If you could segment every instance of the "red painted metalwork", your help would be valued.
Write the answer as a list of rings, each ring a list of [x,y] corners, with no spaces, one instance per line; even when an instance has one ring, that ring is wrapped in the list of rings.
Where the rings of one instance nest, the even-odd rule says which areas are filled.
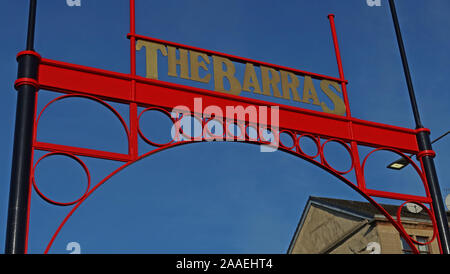
[[[421,151],[417,154],[417,158],[421,158],[425,156],[428,156],[435,157],[436,153],[432,150],[423,150],[425,151]]]
[[[16,56],[16,58],[17,60],[20,56],[25,55],[31,55],[35,56],[41,61],[42,58],[40,54],[34,51],[30,50],[20,51]]]
[[[55,201],[51,199],[41,192],[37,186],[35,176],[33,171],[32,176],[32,178],[33,186],[35,190],[41,198],[52,204],[62,206],[69,206],[74,204],[80,201],[86,194],[89,191],[91,183],[91,179],[89,171],[87,167],[83,161],[79,158],[72,154],[64,152],[52,152],[43,156],[38,160],[34,166],[33,170],[35,171],[40,161],[48,157],[55,155],[64,155],[73,159],[81,165],[85,172],[87,176],[88,181],[86,190],[82,196],[75,200],[70,202],[61,202]]]
[[[22,85],[31,85],[35,88],[37,89],[39,88],[39,84],[35,79],[29,78],[20,78],[16,80],[14,84],[15,89]]]
[[[387,218],[411,246],[414,252],[419,253],[414,244],[423,244],[413,240],[406,232],[401,222],[399,209],[396,220],[381,206],[372,197],[380,197],[416,203],[426,210],[432,220],[434,228],[433,240],[438,238],[430,195],[423,169],[422,159],[423,155],[434,155],[434,151],[419,151],[416,134],[426,129],[415,130],[356,119],[351,116],[346,85],[336,31],[333,14],[328,15],[339,73],[338,78],[285,67],[223,53],[212,51],[139,35],[135,34],[135,0],[130,0],[130,32],[127,36],[130,40],[130,75],[42,58],[35,52],[22,52],[18,54],[33,54],[40,57],[38,82],[27,79],[18,79],[15,84],[31,83],[38,88],[65,94],[51,101],[44,107],[35,121],[33,149],[51,152],[38,160],[32,168],[32,175],[38,164],[42,159],[55,154],[68,156],[81,164],[88,177],[88,186],[86,192],[77,200],[66,203],[54,201],[44,196],[37,187],[34,177],[30,178],[36,192],[45,200],[56,205],[73,207],[56,230],[46,248],[45,253],[49,251],[55,239],[67,221],[82,203],[115,174],[134,163],[158,152],[181,145],[210,140],[219,137],[225,140],[240,141],[252,144],[270,144],[264,139],[263,132],[266,128],[272,131],[275,138],[283,134],[291,138],[293,145],[289,147],[280,142],[279,149],[303,159],[323,169],[342,181],[365,198]],[[213,55],[221,56],[237,62],[267,66],[318,79],[326,79],[335,81],[341,84],[346,110],[346,116],[340,116],[216,92],[208,90],[149,79],[136,75],[136,40],[152,41]],[[128,148],[127,154],[49,143],[37,142],[36,132],[41,116],[49,105],[57,101],[75,97],[86,98],[102,105],[111,111],[119,120],[127,134]],[[375,152],[381,150],[391,151],[407,159],[415,169],[423,183],[426,195],[420,196],[376,190],[365,188],[364,169],[367,159]],[[175,106],[183,105],[194,110],[194,99],[200,97],[204,107],[213,105],[225,110],[227,106],[241,106],[245,108],[249,106],[275,106],[279,108],[279,129],[270,128],[270,123],[259,128],[245,121],[238,121],[233,117],[210,117],[205,118],[194,112],[173,117],[170,112]],[[142,132],[139,126],[139,120],[144,113],[151,110],[158,111],[169,117],[175,128],[176,138],[164,144],[157,143],[147,138]],[[124,162],[121,166],[91,188],[89,169],[77,156],[83,156]],[[324,149],[328,142],[335,142],[343,145],[351,157],[351,164],[348,170],[338,171],[327,162]],[[191,116],[202,124],[201,136],[190,136],[182,131],[179,125],[182,118]],[[107,101],[123,103],[129,105],[129,119],[128,124],[121,116]],[[310,138],[316,146],[318,152],[314,155],[308,155],[301,149],[300,142],[301,138]],[[156,148],[141,155],[138,152],[138,137]],[[222,125],[222,134],[212,134],[208,128],[208,123],[216,122]],[[367,146],[375,148],[360,162],[361,156],[358,151],[358,146]],[[356,182],[352,182],[342,175],[355,171]],[[406,154],[415,154],[422,167],[417,166]],[[237,136],[230,132],[229,125],[238,127],[241,133]],[[255,129],[252,137],[247,131],[251,128]],[[146,108],[138,115],[138,107]]]
[[[431,210],[423,204],[419,202],[413,201],[406,201],[401,205],[400,205],[397,211],[397,221],[400,225],[404,234],[408,234],[407,233],[403,226],[401,222],[401,211],[402,207],[408,203],[413,203],[418,205],[424,210],[425,210],[430,217],[433,227],[433,235],[431,239],[427,242],[424,243],[416,241],[415,239],[411,238],[412,242],[413,242],[418,245],[427,245],[434,241],[437,235],[436,223],[434,218],[432,218],[433,214]]]
[[[198,88],[179,85],[132,75],[118,73],[50,60],[43,59],[39,71],[39,84],[41,89],[65,93],[86,94],[105,100],[129,104],[134,103],[143,107],[158,106],[170,110],[176,106],[183,105],[194,110],[194,98],[201,97],[205,106],[214,105],[224,109],[228,106],[241,106],[245,108],[249,106],[279,106],[280,118],[280,128],[287,129],[296,129],[301,124],[301,130],[306,133],[317,134],[325,137],[334,138],[346,141],[354,141],[359,144],[376,147],[380,145],[393,148],[398,148],[409,153],[418,153],[418,148],[416,138],[416,130],[403,128],[331,114],[258,100],[220,93]],[[130,86],[134,79],[136,83],[135,100],[131,97]]]
[[[177,122],[173,119],[168,111],[164,109],[156,107],[150,107],[148,108],[147,108],[140,113],[138,117],[138,126],[137,128],[139,135],[145,142],[153,146],[158,147],[169,145],[174,142],[174,140],[175,138],[168,142],[163,144],[160,144],[152,141],[145,137],[140,128],[139,123],[141,116],[146,112],[152,110],[160,112],[167,116],[173,123]]]
[[[27,218],[26,232],[25,249],[26,253],[28,249],[29,227],[29,223],[31,208],[31,201],[33,185],[32,181],[32,177],[34,173],[34,168],[33,164],[34,158],[34,150],[37,150],[36,149],[33,144],[30,162],[30,171],[29,173],[30,175],[28,191],[28,197]],[[41,60],[41,56],[37,53],[31,53],[35,51],[22,51],[16,56],[18,57],[22,54],[31,54],[37,56],[38,56],[39,60]],[[33,128],[33,143],[35,143],[37,136],[37,122],[35,122]],[[34,108],[34,117],[36,117],[37,113],[38,96],[36,96],[36,98]],[[35,92],[37,94],[39,89],[39,85],[37,85]]]
[[[355,155],[352,151],[350,147],[344,142],[340,140],[331,138],[324,142],[321,147],[321,151],[322,155],[321,155],[323,162],[324,165],[333,171],[342,175],[344,175],[348,173],[354,168],[355,164]],[[350,168],[346,171],[339,171],[333,168],[326,160],[326,158],[324,154],[324,149],[326,144],[330,142],[336,142],[341,144],[348,152],[351,158],[351,164]]]

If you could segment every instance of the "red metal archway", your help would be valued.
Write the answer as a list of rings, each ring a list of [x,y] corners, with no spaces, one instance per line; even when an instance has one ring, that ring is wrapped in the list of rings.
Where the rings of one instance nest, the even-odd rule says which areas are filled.
[[[251,124],[226,115],[222,117],[206,118],[196,111],[175,117],[170,113],[174,107],[182,105],[195,110],[194,98],[201,98],[203,107],[214,105],[224,109],[228,106],[241,107],[260,106],[279,107],[279,125],[271,131],[276,138],[285,133],[292,138],[293,145],[288,147],[279,141],[279,149],[299,157],[323,169],[338,178],[369,201],[374,206],[389,220],[410,245],[414,252],[418,254],[417,242],[407,234],[400,220],[400,206],[397,218],[392,217],[373,197],[378,197],[416,203],[427,211],[433,224],[434,235],[432,241],[437,238],[442,252],[431,198],[422,160],[424,155],[434,155],[433,150],[419,150],[416,134],[427,129],[409,129],[361,120],[351,116],[346,86],[348,82],[344,76],[334,21],[334,15],[329,15],[330,24],[339,72],[339,77],[332,77],[285,67],[222,53],[143,36],[135,34],[135,0],[130,0],[130,31],[127,35],[130,41],[130,74],[124,74],[47,59],[32,51],[22,51],[16,56],[31,55],[39,57],[38,79],[20,78],[15,82],[16,89],[22,85],[32,85],[37,89],[43,89],[64,94],[48,103],[39,114],[35,113],[32,153],[37,150],[50,152],[37,160],[30,172],[30,193],[34,190],[46,201],[58,206],[74,206],[56,229],[45,251],[47,254],[59,232],[70,217],[86,199],[113,175],[134,163],[157,152],[181,145],[204,141],[208,141],[215,136],[207,130],[207,124],[213,120],[219,121],[223,128],[221,137],[230,140],[262,145],[270,144],[259,129],[255,135],[250,136],[247,131]],[[247,63],[279,69],[315,79],[332,81],[340,85],[346,109],[345,116],[320,112],[258,100],[145,78],[136,74],[136,44],[138,40],[154,42],[225,58],[240,63]],[[110,110],[119,120],[125,130],[128,141],[128,154],[118,153],[37,141],[37,129],[40,118],[48,106],[57,101],[69,99],[75,97],[85,98],[99,103]],[[68,203],[61,203],[45,197],[39,190],[34,182],[34,171],[40,160],[56,154],[68,156],[80,163],[86,172],[89,183],[83,196],[76,200]],[[366,160],[375,152],[380,150],[391,151],[407,159],[421,178],[426,195],[420,196],[389,192],[366,188],[364,170]],[[200,136],[186,136],[182,139],[175,139],[165,144],[157,144],[146,138],[139,128],[139,117],[148,110],[156,110],[168,116],[180,134],[184,134],[176,124],[186,115],[194,117],[201,123],[203,130]],[[121,162],[124,164],[99,182],[91,185],[88,168],[77,156],[84,156]],[[331,142],[339,143],[348,151],[352,162],[350,168],[344,171],[336,170],[327,162],[324,147]],[[311,155],[304,153],[299,143],[300,138],[310,138],[317,145],[317,155]],[[129,108],[129,121],[124,120],[108,101],[126,104]],[[138,141],[139,137],[156,148],[143,154],[138,154]],[[363,158],[358,151],[358,146],[373,147],[373,151]],[[228,129],[228,124],[236,124],[241,130],[240,136],[233,135]],[[355,173],[356,181],[352,182],[343,176],[351,171]],[[418,158],[419,166],[406,154],[412,154]],[[138,107],[146,108],[138,114]],[[272,127],[269,121],[266,127]]]

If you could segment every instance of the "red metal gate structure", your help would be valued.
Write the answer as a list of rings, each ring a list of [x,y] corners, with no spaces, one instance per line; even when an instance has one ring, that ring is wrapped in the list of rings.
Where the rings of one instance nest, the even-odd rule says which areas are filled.
[[[206,141],[213,136],[208,130],[203,130],[201,136],[189,136],[162,144],[154,143],[143,134],[139,126],[139,118],[145,112],[151,110],[160,112],[168,116],[175,125],[186,115],[193,117],[199,121],[205,129],[213,119],[223,124],[222,138],[255,144],[267,144],[260,129],[255,136],[250,136],[246,130],[253,125],[231,117],[204,117],[195,110],[194,100],[201,97],[203,108],[213,105],[219,107],[224,111],[229,106],[246,108],[264,106],[279,108],[279,125],[271,130],[276,139],[282,133],[292,137],[293,145],[289,147],[280,142],[278,149],[299,157],[319,167],[343,181],[347,185],[366,199],[386,217],[410,245],[414,252],[419,253],[416,245],[429,244],[417,242],[409,236],[402,224],[399,209],[397,218],[392,217],[374,198],[381,197],[417,204],[427,212],[433,224],[434,235],[430,242],[436,239],[439,243],[441,253],[446,253],[442,243],[446,241],[438,231],[435,208],[423,161],[424,157],[432,157],[436,154],[430,149],[425,149],[419,145],[417,135],[430,133],[426,128],[410,129],[366,121],[352,117],[346,87],[348,83],[344,76],[333,15],[328,15],[340,77],[332,77],[285,67],[222,53],[143,36],[135,33],[135,0],[130,0],[130,30],[127,36],[130,42],[130,74],[124,74],[43,58],[31,47],[17,54],[18,61],[30,58],[37,61],[37,75],[20,75],[15,84],[16,89],[31,88],[37,97],[39,88],[60,93],[61,96],[49,102],[40,113],[36,113],[36,101],[34,101],[32,130],[31,151],[27,190],[27,204],[25,227],[25,236],[23,246],[7,242],[7,252],[16,253],[26,252],[27,246],[30,192],[34,191],[48,202],[57,206],[72,206],[71,210],[56,229],[44,252],[49,252],[56,237],[67,221],[85,200],[112,176],[136,162],[163,150],[185,144]],[[298,75],[338,84],[334,86],[341,90],[345,108],[345,115],[340,115],[310,110],[248,98],[146,78],[136,74],[136,46],[139,41],[152,42],[213,56],[217,56],[239,63],[270,67]],[[41,117],[49,105],[57,101],[70,99],[76,97],[85,98],[99,103],[113,112],[122,125],[128,140],[128,153],[124,154],[51,143],[38,142],[36,130]],[[61,155],[69,157],[80,163],[89,178],[89,170],[78,156],[83,156],[117,161],[124,163],[102,180],[91,185],[90,181],[85,193],[78,199],[67,204],[51,200],[39,191],[34,179],[34,170],[41,160],[54,155]],[[366,161],[375,152],[382,150],[391,151],[408,160],[421,179],[426,195],[421,196],[375,190],[366,187],[364,172]],[[339,143],[346,149],[351,157],[350,169],[341,171],[334,169],[327,161],[324,149],[329,142]],[[303,152],[299,144],[300,138],[311,138],[317,147],[317,155],[309,155]],[[129,121],[125,121],[121,116],[108,102],[117,102],[129,106]],[[138,151],[138,141],[140,137],[148,143],[157,148],[140,155]],[[174,117],[171,112],[173,108],[181,105],[185,106],[194,111]],[[373,151],[362,159],[357,146],[372,147]],[[229,124],[237,125],[241,130],[241,136],[233,136],[228,129]],[[37,150],[49,152],[39,159],[33,161],[33,154]],[[357,181],[353,182],[343,176],[353,170]],[[415,163],[408,154],[414,155],[420,164]],[[138,107],[146,108],[138,114]],[[174,127],[182,134],[180,127]],[[266,128],[272,127],[269,121]],[[9,233],[15,229],[8,228]]]

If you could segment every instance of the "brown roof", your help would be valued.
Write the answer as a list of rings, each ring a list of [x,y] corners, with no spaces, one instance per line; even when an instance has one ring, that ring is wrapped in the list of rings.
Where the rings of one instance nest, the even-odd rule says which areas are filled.
[[[328,205],[342,210],[352,212],[356,214],[365,216],[372,219],[376,215],[382,215],[382,213],[369,202],[354,201],[341,199],[330,198],[320,197],[315,197],[311,196],[310,201]],[[405,205],[401,210],[401,218],[429,219],[430,219],[428,215],[426,210],[422,210],[421,212],[417,213],[413,213],[407,210]],[[400,205],[384,204],[379,204],[392,216],[397,216],[397,212]],[[450,220],[450,211],[447,211],[447,216]]]

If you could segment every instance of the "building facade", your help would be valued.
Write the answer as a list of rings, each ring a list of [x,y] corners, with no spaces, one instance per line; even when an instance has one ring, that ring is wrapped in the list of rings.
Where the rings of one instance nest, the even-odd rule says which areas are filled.
[[[413,253],[410,247],[391,223],[386,219],[384,215],[368,202],[355,201],[318,197],[310,197],[305,207],[297,228],[288,250],[288,254],[367,254],[371,253],[392,254],[409,254]],[[402,223],[405,229],[416,241],[426,243],[433,239],[433,232],[431,220],[426,212],[417,208],[404,206],[401,210]],[[423,245],[416,245],[421,254],[439,254],[439,248],[436,238],[431,243]],[[399,206],[382,204],[383,208],[395,219]],[[447,212],[447,219],[450,219],[450,212]]]

